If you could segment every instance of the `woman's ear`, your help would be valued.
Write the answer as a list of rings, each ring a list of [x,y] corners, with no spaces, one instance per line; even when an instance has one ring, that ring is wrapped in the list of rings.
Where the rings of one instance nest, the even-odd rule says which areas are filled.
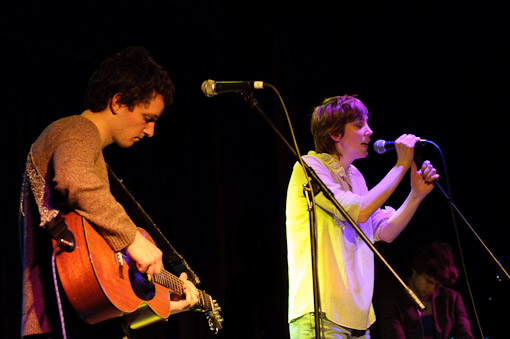
[[[343,137],[339,134],[338,136],[330,135],[331,139],[335,141],[335,142],[339,142],[342,138]]]

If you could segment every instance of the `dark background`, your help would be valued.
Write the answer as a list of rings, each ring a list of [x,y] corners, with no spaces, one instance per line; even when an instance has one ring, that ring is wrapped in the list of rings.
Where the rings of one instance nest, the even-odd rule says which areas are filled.
[[[218,338],[287,338],[287,277],[284,215],[286,189],[294,159],[261,118],[236,94],[226,94],[210,99],[202,95],[199,87],[204,80],[260,80],[277,86],[289,110],[301,151],[306,152],[314,147],[309,130],[309,117],[312,107],[328,96],[357,93],[371,113],[372,140],[393,140],[403,133],[413,133],[440,145],[448,166],[453,200],[504,267],[510,259],[506,213],[508,185],[506,160],[508,56],[508,17],[503,5],[476,2],[455,4],[444,2],[360,2],[194,1],[73,1],[61,6],[32,0],[1,5],[0,17],[3,122],[2,189],[0,204],[4,221],[1,242],[1,338],[18,338],[21,273],[17,223],[18,197],[26,153],[42,129],[54,119],[81,112],[86,81],[101,60],[128,45],[144,45],[167,70],[177,86],[175,103],[158,123],[154,137],[125,150],[113,145],[105,151],[106,160],[202,280],[201,287],[219,301],[226,322]],[[504,338],[510,280],[505,277],[462,221],[457,221],[469,279],[485,337]],[[398,271],[417,245],[428,240],[444,240],[458,248],[447,201],[436,189],[426,200],[409,226],[395,243],[379,247]],[[187,312],[141,331],[144,336],[167,338],[213,338],[202,315]],[[395,154],[379,155],[372,151],[368,158],[354,163],[363,172],[370,188],[377,183],[395,162]],[[285,137],[289,138],[289,129],[280,104],[270,89],[254,93]],[[455,286],[462,293],[469,312],[475,336],[480,337],[463,276]],[[419,154],[432,159],[442,176],[440,183],[446,188],[444,170],[437,150],[426,147]],[[387,204],[398,207],[409,191],[408,178]],[[378,281],[392,281],[384,269],[378,269]]]

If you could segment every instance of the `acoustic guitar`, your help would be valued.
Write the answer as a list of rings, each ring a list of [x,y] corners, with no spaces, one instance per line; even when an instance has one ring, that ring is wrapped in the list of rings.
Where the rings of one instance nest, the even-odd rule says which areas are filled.
[[[75,249],[71,252],[61,251],[56,258],[56,265],[62,286],[73,307],[86,323],[94,324],[117,317],[124,316],[131,329],[137,329],[167,319],[170,315],[170,301],[182,299],[184,286],[182,280],[168,271],[163,270],[160,274],[149,276],[138,271],[135,262],[129,257],[125,251],[115,252],[93,226],[83,217],[74,212],[63,215],[70,231],[75,235]],[[216,301],[203,291],[199,290],[199,301],[196,306],[195,310],[205,313],[211,330],[217,332],[222,329],[223,320],[219,312],[221,310]],[[149,234],[145,230],[138,228],[142,235],[153,242]]]

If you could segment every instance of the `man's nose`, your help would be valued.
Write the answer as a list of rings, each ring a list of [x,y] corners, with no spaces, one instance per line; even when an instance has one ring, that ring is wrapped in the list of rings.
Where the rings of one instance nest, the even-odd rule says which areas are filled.
[[[143,130],[144,134],[148,137],[152,137],[154,134],[154,130],[155,124],[153,123],[151,123]]]

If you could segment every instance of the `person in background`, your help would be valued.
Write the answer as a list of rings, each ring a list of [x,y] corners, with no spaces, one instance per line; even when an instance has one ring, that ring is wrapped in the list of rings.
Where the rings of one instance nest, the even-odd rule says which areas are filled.
[[[411,261],[411,272],[407,284],[426,307],[424,311],[419,310],[402,288],[390,288],[380,292],[376,300],[377,327],[381,338],[390,339],[406,338],[411,339],[423,339],[474,338],[461,294],[456,291],[445,286],[453,285],[458,278],[459,272],[454,263],[454,256],[450,246],[446,243],[438,242],[432,242],[420,247]]]

